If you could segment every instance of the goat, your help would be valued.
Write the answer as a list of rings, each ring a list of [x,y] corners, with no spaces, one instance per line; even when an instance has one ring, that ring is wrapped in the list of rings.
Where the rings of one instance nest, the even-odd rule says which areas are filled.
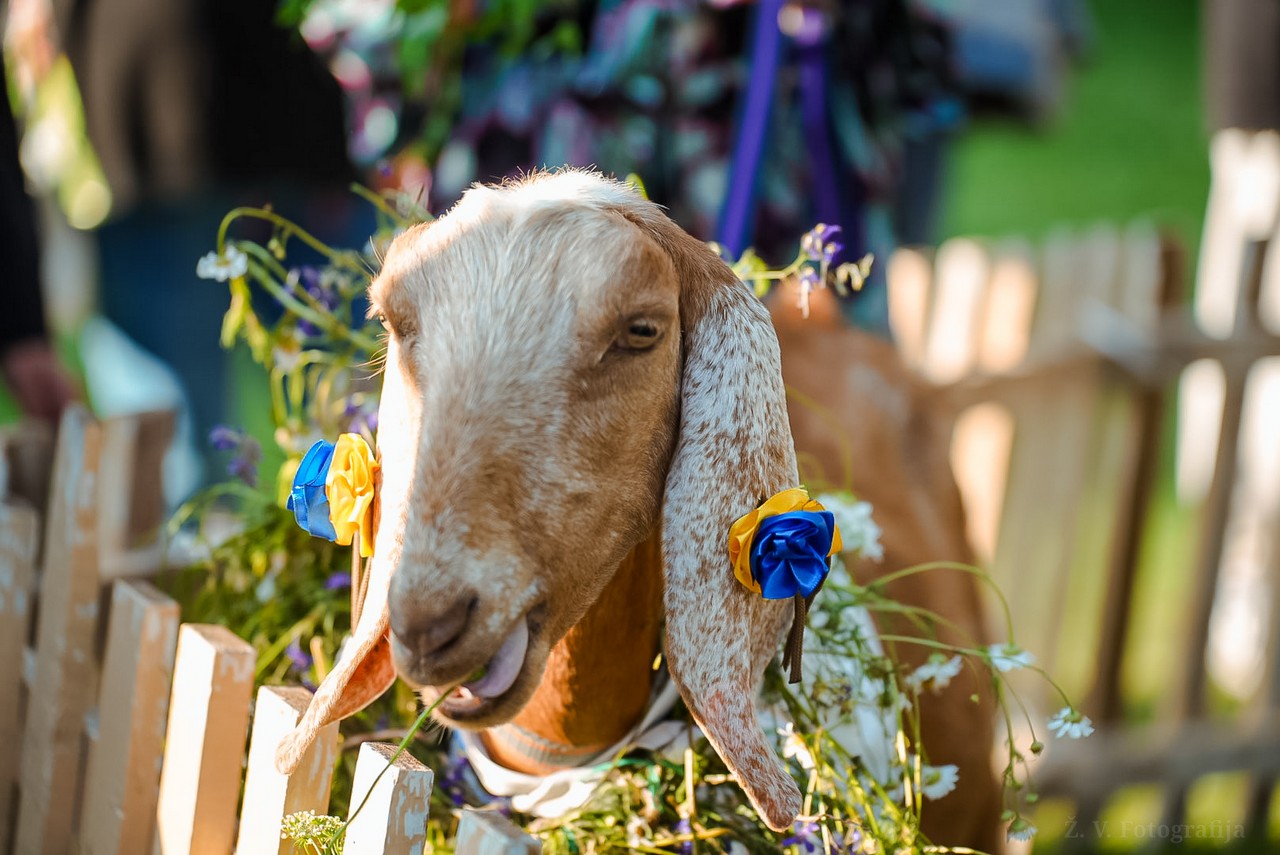
[[[369,297],[390,333],[377,439],[381,459],[380,520],[366,599],[349,651],[323,682],[296,731],[279,746],[277,765],[291,771],[320,726],[354,713],[387,688],[398,673],[434,703],[444,687],[474,680],[442,700],[435,715],[444,725],[483,730],[493,758],[533,773],[552,770],[625,736],[645,709],[653,655],[663,645],[670,674],[696,721],[771,829],[787,829],[801,810],[801,794],[756,722],[753,697],[791,614],[790,602],[764,600],[735,582],[724,551],[729,524],[768,496],[800,483],[791,428],[824,460],[832,439],[795,410],[788,421],[783,372],[800,387],[819,373],[812,361],[835,359],[856,375],[861,358],[888,359],[855,333],[815,323],[836,351],[807,348],[807,329],[781,315],[777,334],[767,311],[713,252],[624,185],[587,172],[566,171],[496,187],[476,186],[440,220],[407,231],[392,243]],[[880,372],[880,388],[820,393],[854,438],[868,421],[880,451],[857,451],[869,471],[854,486],[876,505],[889,548],[892,515],[911,514],[895,563],[968,556],[954,483],[934,441],[924,462],[905,457],[894,432],[917,417],[905,373]],[[971,788],[984,802],[961,813],[968,823],[997,819],[986,804],[991,703],[970,704],[964,709],[942,697],[974,729],[964,737]],[[976,597],[953,581],[940,601],[928,588],[906,580],[899,586],[977,631]],[[537,759],[504,736],[530,734],[543,751]],[[893,504],[893,489],[911,490],[919,507]],[[780,361],[778,334],[797,357]],[[947,713],[926,716],[926,728],[936,730]],[[930,744],[932,762],[953,761]]]

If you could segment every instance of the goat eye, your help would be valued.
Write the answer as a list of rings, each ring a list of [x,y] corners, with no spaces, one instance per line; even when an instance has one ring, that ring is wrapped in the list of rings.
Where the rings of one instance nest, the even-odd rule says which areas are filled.
[[[379,312],[374,316],[384,329],[390,332],[393,331],[384,313]]]
[[[617,349],[627,351],[643,351],[652,348],[657,342],[661,336],[661,331],[655,323],[647,320],[634,320],[629,323],[626,329],[615,341],[614,345]]]

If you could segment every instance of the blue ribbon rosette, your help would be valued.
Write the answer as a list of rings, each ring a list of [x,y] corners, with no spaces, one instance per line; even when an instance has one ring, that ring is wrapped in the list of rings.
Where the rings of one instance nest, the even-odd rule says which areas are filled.
[[[825,580],[829,571],[829,557],[835,534],[835,521],[832,512],[825,511],[792,511],[765,518],[759,522],[754,535],[750,555],[750,563],[753,577],[760,586],[762,595],[765,599],[792,599],[798,595],[807,599],[815,594]]]
[[[303,458],[295,475],[286,507],[294,513],[297,524],[314,536],[322,537],[335,542],[337,537],[331,518],[326,482],[335,447],[332,443],[320,439],[309,449]]]

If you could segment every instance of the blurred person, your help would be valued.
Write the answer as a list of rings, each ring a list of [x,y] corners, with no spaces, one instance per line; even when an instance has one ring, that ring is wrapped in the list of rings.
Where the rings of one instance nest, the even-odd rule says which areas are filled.
[[[347,186],[356,176],[347,154],[342,96],[334,79],[296,35],[275,25],[275,3],[258,0],[55,0],[55,21],[81,90],[87,131],[112,193],[111,216],[98,230],[103,314],[146,351],[173,367],[191,403],[193,438],[202,449],[213,427],[226,420],[229,409],[228,358],[219,345],[220,322],[229,302],[226,284],[197,279],[196,261],[213,247],[223,215],[238,205],[271,206],[322,238],[343,245],[361,245],[373,231],[373,215],[364,204],[354,204]]]
[[[33,208],[27,194],[19,160],[17,127],[7,96],[0,117],[0,274],[6,307],[0,314],[0,374],[24,415],[53,423],[64,407],[76,397],[75,386],[54,353],[45,324],[39,269],[39,248]],[[4,53],[0,46],[0,67],[4,67]]]

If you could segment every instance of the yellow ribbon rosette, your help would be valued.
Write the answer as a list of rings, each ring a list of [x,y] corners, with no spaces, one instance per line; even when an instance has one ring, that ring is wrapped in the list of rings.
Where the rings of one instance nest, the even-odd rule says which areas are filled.
[[[336,537],[335,541],[341,545],[350,545],[358,532],[360,538],[359,551],[362,558],[373,556],[376,504],[376,482],[380,466],[367,442],[359,434],[345,433],[340,436],[334,448],[325,483],[325,490],[330,508],[329,514]]]

